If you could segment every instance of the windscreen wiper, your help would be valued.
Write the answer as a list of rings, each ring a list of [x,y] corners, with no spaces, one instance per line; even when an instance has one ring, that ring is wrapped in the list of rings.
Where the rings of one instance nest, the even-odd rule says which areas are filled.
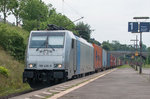
[[[53,45],[47,45],[50,46],[50,49],[51,47],[54,52],[56,50],[51,46]]]
[[[42,46],[44,46],[46,44],[46,40],[41,46],[36,49],[37,52],[41,47]],[[54,51],[56,50],[50,45],[47,46],[50,46],[50,48]],[[47,48],[49,47],[45,47]]]
[[[44,46],[46,44],[46,40],[42,45],[38,47],[36,50],[37,52],[41,47],[42,46]]]

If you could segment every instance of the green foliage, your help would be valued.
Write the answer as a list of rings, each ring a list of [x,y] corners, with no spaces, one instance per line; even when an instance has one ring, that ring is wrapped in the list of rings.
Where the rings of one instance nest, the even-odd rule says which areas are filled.
[[[5,75],[3,76],[8,77],[8,68],[7,70],[4,66],[0,66],[0,74]]]
[[[38,25],[38,21],[36,20],[24,20],[23,28],[28,31],[30,32],[32,30],[37,30]]]
[[[18,19],[20,19],[20,15],[23,7],[24,0],[10,0],[11,6],[10,4],[10,9],[11,13],[15,16],[16,20],[16,24],[18,27],[18,25],[21,20]]]
[[[150,68],[150,67],[149,63],[147,66],[147,64],[142,66],[144,67],[142,68]]]
[[[146,52],[145,51],[147,50],[147,46],[144,44],[142,44],[142,51]]]
[[[146,60],[146,64],[150,64],[150,55],[149,55]]]
[[[28,32],[22,31],[21,32],[21,28],[19,32],[19,30],[16,29],[18,28],[13,28],[13,27],[8,25],[0,24],[0,36],[1,34],[0,39],[0,44],[4,49],[10,53],[10,55],[14,56],[17,60],[24,60],[26,45],[27,38],[28,34]]]
[[[25,1],[24,2],[24,7],[21,9],[23,9],[21,13],[21,18],[22,16],[23,20],[38,20],[39,19],[41,21],[45,21],[47,19],[48,11],[47,5],[45,5],[45,3],[40,0],[27,0]]]
[[[58,26],[66,28],[68,30],[70,30],[76,33],[77,33],[75,30],[75,25],[69,18],[64,15],[60,14],[62,13],[57,13],[55,9],[50,6],[52,8],[49,8],[49,12],[48,16],[47,21],[43,22],[40,23],[40,29],[46,29],[48,24],[54,24]]]
[[[71,30],[75,29],[75,26],[73,22],[68,18],[66,16],[59,13],[58,14],[53,12],[53,15],[52,13],[48,19],[47,24],[54,24],[58,26],[66,28],[67,30]]]
[[[108,51],[109,51],[113,49],[110,43],[108,42],[110,41],[104,41],[102,44],[103,49],[107,50]]]
[[[122,66],[117,67],[119,68],[130,68],[130,66],[128,65],[124,65]]]
[[[146,64],[150,64],[150,54],[146,57]],[[148,51],[150,53],[150,47],[148,47],[147,49],[147,53]]]
[[[26,90],[30,88],[29,85],[25,84],[23,84],[22,79],[22,74],[24,70],[24,64],[17,61],[5,51],[4,50],[0,45],[0,66],[2,66],[6,68],[7,68],[8,72],[8,76],[7,77],[3,76],[0,72],[0,97],[6,95],[8,95],[12,93],[16,93],[17,92]],[[7,74],[6,72],[5,74]]]
[[[0,12],[2,12],[4,17],[4,23],[6,23],[6,19],[9,14],[10,16],[10,4],[11,6],[10,0],[0,0]]]
[[[148,46],[147,51],[150,52],[150,47],[149,48]]]
[[[47,24],[55,24],[55,25],[63,27],[67,29],[68,30],[72,31],[75,35],[79,35],[79,33],[77,32],[80,32],[80,36],[81,36],[89,41],[90,37],[91,29],[90,31],[90,26],[87,24],[83,24],[85,23],[81,22],[81,27],[79,26],[77,26],[77,28],[82,28],[83,26],[83,30],[82,31],[76,31],[76,26],[69,18],[64,15],[61,14],[56,12],[56,9],[53,8],[51,4],[47,5],[41,0],[5,0],[3,1],[7,1],[6,7],[8,4],[8,12],[10,12],[15,16],[16,20],[16,22],[17,26],[21,19],[23,23],[23,28],[28,31],[35,30],[39,29],[42,30],[47,28]],[[0,4],[3,5],[3,3]],[[80,23],[79,24],[80,26]]]
[[[81,37],[87,40],[88,41],[89,41],[91,36],[91,32],[92,32],[90,28],[91,28],[90,25],[86,24],[82,22],[79,22],[78,24],[77,22],[76,29]]]
[[[109,51],[135,51],[135,46],[131,45],[121,44],[119,41],[113,40],[111,44],[109,41],[103,41],[102,45],[104,49],[108,50]],[[142,44],[142,51],[146,51],[147,49],[146,50],[146,45]],[[140,48],[136,49],[139,51],[140,51]]]
[[[93,38],[94,39],[90,39],[89,42],[92,43],[96,44],[100,46],[101,46],[101,43]]]
[[[35,28],[40,28],[39,25],[40,27],[40,22],[44,22],[47,21],[48,15],[48,8],[46,4],[40,0],[27,0],[23,2],[25,3],[21,5],[23,5],[21,13],[21,17],[23,21],[23,28],[29,31],[30,31]]]
[[[103,46],[103,50],[104,49],[108,51],[110,51],[110,49],[109,45],[104,44]]]

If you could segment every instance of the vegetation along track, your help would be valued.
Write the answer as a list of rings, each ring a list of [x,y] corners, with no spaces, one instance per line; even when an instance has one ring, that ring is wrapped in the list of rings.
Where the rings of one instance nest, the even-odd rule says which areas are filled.
[[[59,83],[52,83],[48,85],[43,85],[41,86],[41,85],[37,85],[37,87],[35,89],[29,89],[21,92],[18,92],[18,93],[12,93],[13,94],[7,95],[7,96],[1,96],[0,99],[8,99],[8,98],[15,97],[15,96],[23,95],[23,94],[26,94],[29,93],[36,91],[46,88],[47,87],[53,86],[59,84]],[[39,87],[38,87],[39,86]]]

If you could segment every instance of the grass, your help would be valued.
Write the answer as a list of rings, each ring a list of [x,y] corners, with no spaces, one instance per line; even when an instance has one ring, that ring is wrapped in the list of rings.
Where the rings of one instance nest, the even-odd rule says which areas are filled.
[[[124,65],[122,66],[117,67],[119,68],[130,68],[130,66],[128,65]]]
[[[0,47],[0,66],[1,66],[5,67],[8,71],[9,74],[8,77],[3,76],[5,75],[0,74],[0,96],[4,96],[14,93],[22,92],[22,91],[30,89],[29,85],[27,84],[23,84],[22,79],[22,75],[24,68],[24,63],[21,63],[17,61],[7,53]]]
[[[143,65],[143,68],[150,68],[150,64],[145,64],[147,65]]]
[[[124,65],[122,66],[117,67],[119,68],[130,68],[130,66],[128,65]],[[147,65],[142,65],[143,68],[150,68],[150,64],[145,64]]]

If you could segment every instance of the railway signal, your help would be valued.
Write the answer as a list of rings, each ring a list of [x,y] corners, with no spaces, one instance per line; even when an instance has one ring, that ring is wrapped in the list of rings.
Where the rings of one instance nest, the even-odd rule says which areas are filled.
[[[134,59],[134,55],[132,55],[131,59]]]
[[[135,53],[135,56],[138,56],[139,54],[137,50]]]

